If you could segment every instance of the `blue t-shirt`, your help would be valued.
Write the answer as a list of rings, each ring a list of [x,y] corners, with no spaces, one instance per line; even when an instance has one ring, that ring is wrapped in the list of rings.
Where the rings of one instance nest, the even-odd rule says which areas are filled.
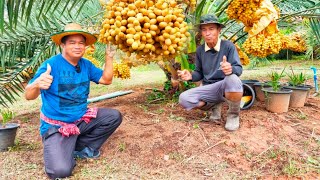
[[[47,64],[49,63],[51,67],[51,74],[53,77],[53,81],[49,89],[45,90],[41,90],[41,94],[42,104],[41,111],[46,117],[65,122],[69,123],[77,120],[83,116],[86,112],[87,108],[87,99],[89,94],[90,86],[90,80],[98,84],[99,80],[102,76],[103,71],[95,66],[89,61],[83,58],[82,57],[78,63],[80,67],[80,72],[78,73],[75,67],[71,64],[59,54],[45,61],[39,68],[35,75],[29,83],[31,83],[47,70]],[[41,120],[40,129],[40,134],[42,135],[52,126]]]

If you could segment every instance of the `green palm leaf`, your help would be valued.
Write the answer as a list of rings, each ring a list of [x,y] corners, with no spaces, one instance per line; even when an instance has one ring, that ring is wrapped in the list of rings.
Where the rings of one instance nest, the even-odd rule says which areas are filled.
[[[309,19],[310,21],[310,26],[312,30],[313,31],[317,41],[318,41],[319,45],[320,43],[320,19],[318,18],[311,18]]]

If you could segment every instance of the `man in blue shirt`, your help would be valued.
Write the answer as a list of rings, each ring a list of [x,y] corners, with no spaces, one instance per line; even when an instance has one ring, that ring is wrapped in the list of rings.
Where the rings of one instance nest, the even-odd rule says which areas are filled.
[[[111,50],[110,44],[106,49],[106,56],[104,70],[97,68],[88,60],[83,58],[86,46],[93,44],[97,41],[95,36],[87,32],[83,31],[80,25],[75,23],[66,24],[64,31],[59,32],[51,36],[52,40],[63,49],[61,53],[48,59],[41,65],[33,78],[26,87],[25,92],[25,99],[32,100],[41,95],[42,104],[40,116],[40,135],[41,133],[44,149],[44,158],[45,170],[48,176],[53,179],[58,178],[62,178],[70,176],[76,164],[74,157],[85,158],[94,158],[100,155],[100,148],[103,144],[122,122],[122,116],[120,112],[116,110],[108,108],[87,108],[87,102],[90,86],[90,81],[100,84],[108,85],[112,83],[113,75],[113,67],[112,63],[115,50]]]
[[[205,110],[212,110],[212,114],[209,118],[213,121],[220,121],[221,117],[221,110],[222,102],[226,101],[229,106],[225,128],[227,131],[234,131],[238,129],[240,124],[239,123],[240,103],[243,93],[243,88],[242,83],[239,77],[242,73],[242,67],[237,50],[232,42],[225,40],[221,40],[219,37],[220,32],[224,25],[218,22],[217,17],[214,15],[208,14],[201,17],[199,26],[201,34],[205,42],[205,43],[197,48],[196,53],[196,68],[191,74],[188,70],[178,71],[178,75],[184,80],[198,81],[202,80],[203,85],[186,91],[181,94],[179,98],[179,103],[188,110],[195,108],[199,108]]]

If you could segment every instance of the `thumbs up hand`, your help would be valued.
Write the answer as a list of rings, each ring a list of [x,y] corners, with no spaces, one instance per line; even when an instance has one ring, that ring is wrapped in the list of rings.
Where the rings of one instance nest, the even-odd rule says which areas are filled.
[[[40,77],[36,80],[39,88],[44,90],[49,89],[51,85],[53,80],[53,76],[49,74],[51,73],[51,68],[50,64],[47,64],[47,70],[43,73],[40,75]]]
[[[227,77],[228,75],[232,74],[232,67],[230,63],[226,61],[228,60],[227,59],[226,56],[223,56],[222,62],[220,62],[221,69]]]

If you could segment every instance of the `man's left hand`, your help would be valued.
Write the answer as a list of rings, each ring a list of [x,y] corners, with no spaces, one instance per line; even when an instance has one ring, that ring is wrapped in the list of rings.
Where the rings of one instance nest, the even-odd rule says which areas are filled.
[[[109,58],[109,59],[113,59],[114,53],[115,55],[116,49],[112,47],[110,46],[112,46],[110,42],[106,47],[106,59]]]
[[[221,69],[227,77],[228,75],[232,74],[232,67],[230,63],[226,61],[228,60],[227,59],[226,56],[223,56],[223,58],[222,62],[220,62]]]

